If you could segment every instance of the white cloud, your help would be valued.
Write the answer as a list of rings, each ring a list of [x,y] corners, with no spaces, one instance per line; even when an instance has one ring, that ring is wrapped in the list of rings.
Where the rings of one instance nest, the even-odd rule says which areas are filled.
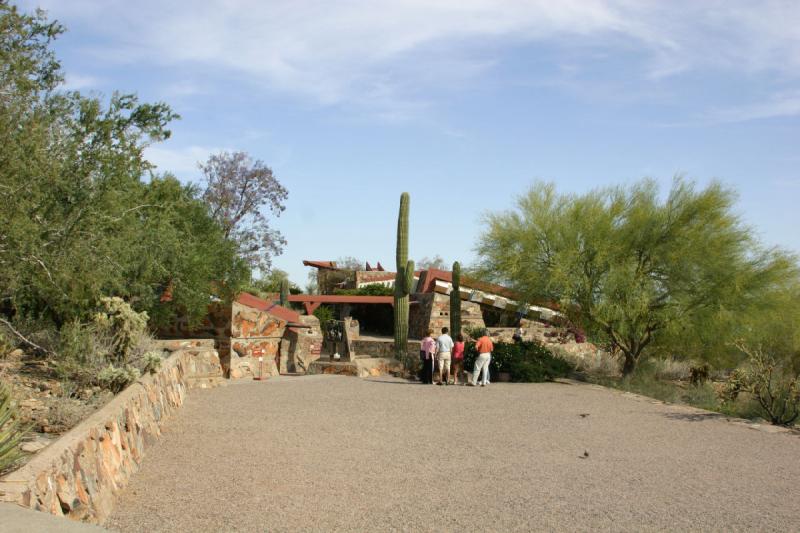
[[[39,0],[58,17],[84,22],[95,31],[105,31],[108,42],[92,51],[105,61],[160,63],[167,66],[196,64],[210,74],[241,77],[327,105],[342,103],[364,105],[395,119],[427,107],[418,94],[426,87],[458,86],[489,70],[502,48],[536,42],[589,45],[590,49],[639,51],[646,60],[640,76],[657,80],[691,70],[726,69],[746,75],[761,72],[796,80],[800,71],[800,10],[795,0],[678,0],[667,2],[652,0],[449,0],[344,1],[310,0],[205,0],[140,0],[134,4],[121,0]],[[117,23],[109,24],[108,13],[114,12]]]

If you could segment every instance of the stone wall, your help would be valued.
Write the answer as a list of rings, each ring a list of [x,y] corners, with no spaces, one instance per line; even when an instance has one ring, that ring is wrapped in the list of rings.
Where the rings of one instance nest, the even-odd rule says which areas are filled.
[[[287,322],[269,313],[243,305],[238,302],[233,302],[232,306],[231,333],[230,343],[231,347],[231,356],[229,365],[226,369],[230,378],[251,377],[260,372],[259,366],[260,362],[259,358],[263,357],[266,375],[274,376],[279,374],[280,354],[280,345],[286,331]]]
[[[157,333],[159,338],[168,339],[214,339],[216,348],[224,365],[230,353],[230,336],[231,308],[219,302],[208,305],[208,313],[197,326],[189,328],[188,317],[178,317],[171,325],[159,329]]]
[[[442,327],[450,327],[450,296],[438,293],[422,293],[414,295],[416,303],[410,307],[409,334],[412,338],[420,339],[425,337],[427,329],[433,329],[436,336],[440,333]],[[479,303],[461,300],[461,317],[462,327],[485,327]]]
[[[25,507],[88,522],[100,523],[111,513],[115,498],[123,489],[132,475],[138,470],[147,449],[160,438],[162,425],[184,403],[188,388],[213,386],[223,382],[218,354],[213,347],[213,341],[171,341],[163,346],[173,352],[162,364],[161,369],[156,374],[143,376],[105,406],[32,458],[26,465],[0,479],[0,501],[12,502]]]
[[[367,356],[373,358],[394,358],[394,342],[390,339],[385,341],[361,339],[353,341],[353,349],[357,357]],[[409,340],[407,349],[410,357],[418,357],[420,349],[420,341],[416,340]]]
[[[290,327],[281,343],[280,367],[286,372],[293,373],[307,373],[312,362],[320,358],[323,342],[323,338],[320,328],[319,321],[314,315],[300,316],[301,321],[306,328]]]

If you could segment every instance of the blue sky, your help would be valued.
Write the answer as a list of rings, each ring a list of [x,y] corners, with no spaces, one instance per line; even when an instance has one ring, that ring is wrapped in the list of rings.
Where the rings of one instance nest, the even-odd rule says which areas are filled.
[[[67,87],[89,93],[136,92],[144,101],[165,100],[181,115],[168,142],[148,148],[148,158],[187,181],[199,179],[196,163],[221,150],[243,150],[269,164],[290,194],[285,213],[273,223],[288,239],[288,247],[273,263],[303,286],[307,276],[301,260],[355,256],[393,268],[396,216],[400,192],[411,193],[410,255],[417,259],[436,255],[470,264],[484,211],[510,208],[515,197],[538,179],[555,182],[560,190],[576,192],[653,177],[666,187],[679,172],[703,184],[716,178],[739,191],[738,211],[746,222],[756,228],[764,243],[800,251],[798,200],[800,196],[800,3],[793,1],[503,1],[460,0],[424,1],[217,1],[24,0],[23,9],[43,8],[69,28],[55,46],[67,75]]]

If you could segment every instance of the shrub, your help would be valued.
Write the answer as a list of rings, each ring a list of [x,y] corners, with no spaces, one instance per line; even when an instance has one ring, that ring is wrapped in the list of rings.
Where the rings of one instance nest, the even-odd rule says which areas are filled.
[[[697,365],[693,365],[690,369],[690,381],[693,385],[697,385],[702,384],[708,381],[710,377],[711,368],[708,363],[702,363]]]
[[[737,343],[737,347],[747,356],[747,366],[733,373],[730,378],[725,390],[726,397],[734,399],[742,392],[749,392],[760,406],[766,419],[774,425],[791,426],[800,416],[800,376],[788,368],[778,364],[773,356],[758,347],[754,347],[741,343]]]
[[[312,314],[319,320],[320,326],[324,328],[324,324],[329,321],[334,319],[334,313],[333,309],[329,306],[319,306]]]
[[[511,376],[511,380],[517,382],[536,382],[551,381],[557,378],[568,376],[574,369],[574,365],[567,361],[554,356],[547,348],[536,342],[527,341],[518,343],[508,343],[500,342],[494,343],[490,368],[492,375],[496,376],[498,372],[508,372]],[[472,368],[477,354],[474,341],[468,341],[465,346],[465,368]]]
[[[100,300],[102,310],[94,315],[94,322],[101,331],[108,332],[112,340],[113,356],[118,362],[125,363],[131,359],[137,346],[141,341],[142,336],[146,335],[148,316],[146,312],[136,313],[128,303],[118,297],[105,297]]]
[[[578,371],[593,375],[602,376],[617,376],[620,372],[620,363],[618,357],[604,350],[598,350],[592,354],[588,355],[570,351],[559,345],[548,346],[548,348],[555,357],[567,361]]]
[[[11,403],[11,391],[8,385],[4,383],[0,383],[0,474],[14,466],[20,457],[21,453],[18,446],[24,432],[20,427],[15,406]]]
[[[394,294],[394,288],[375,283],[355,289],[335,289],[333,294],[342,295],[352,295],[375,296],[390,296]]]
[[[98,384],[102,387],[116,394],[122,391],[130,384],[139,378],[140,374],[139,370],[129,365],[120,368],[110,364],[100,372],[97,377]]]
[[[144,356],[143,361],[144,359],[143,371],[152,374],[154,374],[160,369],[162,361],[162,357],[160,353],[155,351],[148,351]]]
[[[108,336],[101,334],[93,324],[83,324],[77,321],[66,323],[61,329],[57,352],[53,362],[54,369],[57,376],[64,381],[72,382],[81,387],[94,384],[98,374],[108,363],[108,355],[113,351],[112,343]]]

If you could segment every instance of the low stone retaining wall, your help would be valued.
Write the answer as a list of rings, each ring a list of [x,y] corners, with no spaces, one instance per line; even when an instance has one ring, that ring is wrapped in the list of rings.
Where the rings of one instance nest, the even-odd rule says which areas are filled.
[[[382,340],[363,338],[352,341],[352,347],[357,356],[367,356],[375,358],[394,358],[394,343],[392,339]],[[410,357],[418,357],[421,343],[419,340],[409,340],[407,350]]]
[[[317,360],[312,363],[309,368],[308,374],[329,374],[346,375],[364,378],[367,377],[375,377],[385,375],[395,375],[403,372],[403,364],[394,358],[358,358],[352,361],[330,361],[326,359]]]
[[[0,479],[0,501],[12,502],[25,507],[88,522],[100,523],[110,514],[116,496],[139,468],[146,449],[160,438],[162,424],[184,403],[188,388],[214,386],[224,381],[218,355],[213,346],[213,340],[167,341],[163,347],[172,352],[156,374],[144,376],[121,393],[105,406],[36,455],[24,466]]]

